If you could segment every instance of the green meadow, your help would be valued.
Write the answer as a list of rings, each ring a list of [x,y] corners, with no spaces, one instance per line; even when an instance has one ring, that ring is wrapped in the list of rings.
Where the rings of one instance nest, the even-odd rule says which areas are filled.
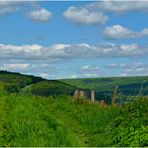
[[[76,86],[57,81],[48,81],[39,77],[27,76],[14,73],[1,72],[0,75],[0,146],[10,147],[21,146],[40,147],[53,146],[57,147],[59,146],[70,147],[68,146],[87,147],[91,146],[98,147],[103,147],[118,146],[122,147],[126,146],[139,147],[144,147],[148,146],[148,117],[147,119],[148,111],[148,96],[138,96],[131,102],[121,105],[103,105],[96,101],[93,103],[83,97],[78,101],[74,100],[71,94],[76,88]]]

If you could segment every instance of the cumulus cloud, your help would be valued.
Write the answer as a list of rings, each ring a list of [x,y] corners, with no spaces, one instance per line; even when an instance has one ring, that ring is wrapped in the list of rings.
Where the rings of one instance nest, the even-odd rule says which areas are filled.
[[[128,74],[126,73],[120,73],[119,76],[124,77],[128,76]]]
[[[79,68],[74,72],[76,73],[67,77],[73,79],[78,78],[86,78],[99,77],[101,74],[100,70],[97,66],[91,65],[85,65]]]
[[[43,78],[48,78],[49,76],[49,74],[45,73],[40,73],[39,76]]]
[[[147,28],[142,30],[143,31],[137,32],[133,31],[120,25],[114,25],[110,27],[106,27],[103,33],[106,38],[110,39],[114,39],[129,38],[137,38],[141,37],[148,36],[148,30]]]
[[[115,63],[107,65],[106,67],[109,68],[121,68],[128,69],[133,68],[131,69],[138,68],[142,68],[146,66],[141,62],[135,62],[137,63],[129,64],[124,64],[126,63],[119,64],[115,64]]]
[[[7,14],[5,13],[10,13],[16,11],[20,9],[20,4],[19,6],[20,3],[19,2],[5,1],[0,1],[0,15]]]
[[[18,10],[22,9],[25,4],[30,4],[28,5],[32,7],[31,3],[32,4],[33,3],[27,2],[23,2],[15,1],[17,2],[11,1],[0,1],[0,15],[1,15],[14,12]],[[36,10],[32,10],[29,14],[30,18],[31,18],[36,21],[41,22],[45,22],[51,19],[52,15],[52,13],[48,10],[43,8],[39,8]]]
[[[0,66],[0,69],[3,70],[15,71],[18,70],[18,71],[23,70],[29,68],[30,64],[22,63],[14,63],[10,64],[4,64]]]
[[[72,6],[68,8],[63,14],[63,16],[67,18],[69,20],[75,23],[80,24],[92,25],[99,24],[104,24],[108,19],[108,17],[99,12],[93,11],[91,11],[85,8],[81,8],[73,7]]]
[[[36,44],[30,45],[20,45],[20,46],[8,44],[0,44],[0,58],[2,59],[6,59],[10,58],[14,60],[17,59],[25,59],[44,60],[56,59],[83,58],[99,58],[118,57],[133,57],[137,56],[138,57],[146,55],[147,57],[148,53],[148,47],[146,46],[141,46],[137,44],[119,44],[121,45],[116,44],[106,43],[102,43],[98,45],[91,45],[84,43],[80,44],[55,44],[47,47],[40,45]]]
[[[96,66],[86,65],[82,67],[81,67],[80,71],[85,73],[86,72],[95,73],[99,72],[99,68]]]
[[[9,44],[5,45],[4,44],[0,44],[0,57],[2,58],[6,58],[4,57],[8,58],[10,57],[14,59],[21,58],[27,58],[36,56],[34,57],[38,58],[36,57],[40,56],[40,54],[42,47],[43,46],[35,44],[31,45],[26,45],[18,46]]]
[[[93,78],[100,77],[100,74],[96,73],[97,74],[93,73],[82,73],[80,74],[79,72],[78,74],[74,74],[66,77],[61,78],[64,79],[68,79],[66,78],[71,79],[84,78]]]
[[[115,68],[117,68],[121,67],[117,64],[113,63],[105,66],[107,68],[112,68],[110,69]]]
[[[138,62],[136,63],[131,64],[133,65],[128,65],[125,67],[123,68],[126,70],[124,70],[126,73],[138,75],[148,75],[148,65],[146,64],[140,63],[142,62]]]
[[[45,22],[49,20],[50,18],[51,20],[52,14],[49,10],[42,8],[38,10],[33,10],[33,11],[29,13],[29,15],[33,20],[41,22]]]
[[[67,78],[70,78],[70,79],[75,79],[79,77],[77,74],[71,75],[67,77]],[[66,77],[65,78],[66,78]]]
[[[4,70],[14,72],[19,72],[25,74],[40,76],[44,78],[55,78],[55,73],[57,70],[57,68],[52,66],[50,65],[52,64],[47,63],[43,63],[43,61],[35,62],[29,61],[29,60],[16,63],[17,62],[8,61],[8,60],[6,61],[2,61],[4,62],[0,64],[0,70]]]
[[[106,66],[106,68],[113,69],[122,69],[123,72],[119,74],[121,75],[119,76],[128,76],[133,75],[137,76],[144,75],[148,75],[148,65],[146,64],[141,63],[143,62],[135,62],[137,63],[127,64],[124,63],[120,64],[110,64]]]
[[[94,9],[105,12],[116,13],[116,14],[125,13],[131,11],[147,11],[148,9],[148,1],[143,1],[139,0],[135,1],[110,1],[106,0],[108,1],[94,2],[86,6],[89,7],[87,8]]]

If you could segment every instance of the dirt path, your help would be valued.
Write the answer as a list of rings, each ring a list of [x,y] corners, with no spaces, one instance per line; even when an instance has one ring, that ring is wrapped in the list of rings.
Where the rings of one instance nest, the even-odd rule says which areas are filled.
[[[54,115],[58,121],[59,122],[65,126],[68,130],[70,130],[71,133],[75,135],[80,142],[81,146],[88,146],[88,138],[85,131],[86,131],[85,127],[82,125],[81,124],[81,123],[73,118],[71,117],[73,116],[71,116],[64,111],[61,110],[60,112],[58,111],[55,112],[54,110]]]

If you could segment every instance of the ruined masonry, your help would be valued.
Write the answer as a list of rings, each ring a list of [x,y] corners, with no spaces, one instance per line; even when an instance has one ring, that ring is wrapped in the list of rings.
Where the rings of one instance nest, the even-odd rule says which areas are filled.
[[[95,92],[93,89],[89,94],[87,90],[87,92],[83,90],[75,90],[74,95],[75,96],[73,96],[75,100],[79,100],[81,98],[79,97],[84,97],[91,100],[93,102],[95,102]]]

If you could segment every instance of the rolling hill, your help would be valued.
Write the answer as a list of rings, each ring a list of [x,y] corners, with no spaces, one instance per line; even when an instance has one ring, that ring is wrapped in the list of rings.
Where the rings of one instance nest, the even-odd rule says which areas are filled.
[[[56,80],[51,81],[38,77],[23,75],[17,73],[13,73],[1,71],[0,74],[0,147],[36,147],[57,147],[62,146],[67,147],[74,146],[78,147],[82,146],[87,147],[107,147],[114,146],[121,147],[125,146],[138,147],[144,147],[148,146],[147,141],[147,127],[148,123],[147,118],[148,101],[147,97],[138,97],[132,102],[119,107],[110,105],[105,106],[97,102],[93,103],[83,98],[80,100],[74,100],[71,96],[71,92],[77,87]]]
[[[121,97],[132,96],[144,96],[148,95],[148,76],[143,76],[139,77],[117,77],[99,78],[91,78],[73,79],[64,79],[60,81],[65,83],[85,89],[91,89],[96,91],[96,99],[100,100],[102,99],[106,99],[107,102],[110,102],[111,100],[112,95],[116,86],[118,86],[120,90],[120,95]]]
[[[49,96],[66,95],[73,95],[73,94],[75,90],[77,88],[66,83],[58,81],[59,80],[47,80],[40,77],[39,77],[24,75],[17,73],[2,71],[0,71],[0,83],[3,83],[5,90],[10,93],[30,93],[34,95],[43,96]]]

